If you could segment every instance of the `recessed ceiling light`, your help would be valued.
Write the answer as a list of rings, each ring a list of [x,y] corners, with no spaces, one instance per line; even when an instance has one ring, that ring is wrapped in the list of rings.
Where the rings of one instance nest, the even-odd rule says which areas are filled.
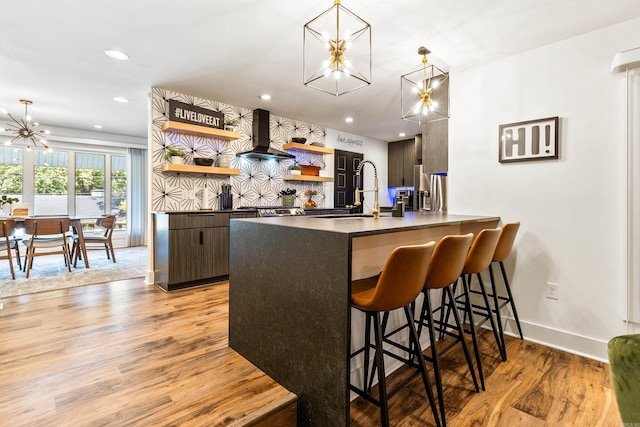
[[[263,94],[259,96],[260,99],[265,100],[271,100],[271,95],[267,94]]]
[[[97,124],[93,126],[93,127],[97,129],[101,129],[104,127],[101,125],[97,125]]]
[[[345,117],[345,122],[350,123],[352,123],[354,119],[351,117],[347,117],[346,119]]]
[[[406,135],[406,133],[402,132],[397,136],[401,137],[405,137]]]
[[[122,97],[114,97],[113,100],[120,103],[128,103],[130,102],[129,99]]]
[[[113,49],[105,49],[105,54],[110,57],[117,60],[128,60],[130,56],[126,53],[119,50]]]

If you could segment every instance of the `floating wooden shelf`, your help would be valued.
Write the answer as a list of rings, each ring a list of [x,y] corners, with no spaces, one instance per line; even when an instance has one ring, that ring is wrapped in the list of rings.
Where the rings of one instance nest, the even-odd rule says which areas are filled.
[[[304,151],[322,154],[334,154],[334,149],[318,146],[314,146],[305,144],[295,143],[288,143],[283,145],[283,150],[293,150]]]
[[[226,140],[234,140],[240,138],[240,133],[236,132],[228,131],[221,129],[212,128],[173,121],[169,121],[163,124],[162,129],[164,132],[168,132],[193,135]]]
[[[331,177],[325,177],[305,175],[283,175],[283,181],[298,181],[321,182],[332,182],[335,180]]]
[[[226,168],[206,166],[185,165],[177,164],[161,164],[161,172],[171,172],[209,174],[222,175],[240,175],[240,169],[230,168]]]

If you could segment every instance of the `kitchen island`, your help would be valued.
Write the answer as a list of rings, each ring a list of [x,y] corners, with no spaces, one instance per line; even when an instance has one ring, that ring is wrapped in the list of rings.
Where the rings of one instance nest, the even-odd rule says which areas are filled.
[[[402,217],[383,216],[378,220],[368,217],[323,218],[306,216],[232,220],[230,225],[229,288],[229,346],[299,397],[298,425],[342,426],[349,424],[349,397],[351,333],[350,280],[371,276],[378,273],[392,250],[399,245],[426,243],[450,234],[476,233],[485,228],[496,228],[500,217],[455,215],[445,213],[411,212]],[[359,339],[362,331],[354,328],[354,340]]]

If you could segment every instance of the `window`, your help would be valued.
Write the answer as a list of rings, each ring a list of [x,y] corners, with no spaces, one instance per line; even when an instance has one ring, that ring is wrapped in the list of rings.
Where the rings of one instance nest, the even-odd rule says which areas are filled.
[[[127,199],[126,186],[127,182],[126,169],[126,160],[125,156],[111,156],[111,213],[117,215],[117,220],[118,228],[126,228],[126,219]]]
[[[98,154],[75,153],[75,197],[76,215],[81,216],[88,216],[101,215],[105,213],[105,156]]]
[[[68,153],[63,151],[56,151],[49,153],[45,151],[38,150],[34,152],[34,208],[33,212],[37,215],[51,215],[68,214],[67,193],[68,195]]]
[[[128,156],[126,148],[87,144],[66,143],[61,141],[56,141],[54,151],[50,153],[39,149],[26,150],[22,147],[8,147],[0,146],[0,194],[18,198],[29,210],[29,215],[65,215],[85,217],[94,217],[108,213],[117,215],[117,228],[116,233],[120,239],[120,244],[126,244],[131,226],[127,224],[127,204]],[[96,221],[87,219],[84,228],[92,228]],[[137,224],[144,221],[135,218]]]
[[[0,147],[0,195],[5,195],[22,200],[23,184],[22,164],[23,160],[23,148],[4,147]]]

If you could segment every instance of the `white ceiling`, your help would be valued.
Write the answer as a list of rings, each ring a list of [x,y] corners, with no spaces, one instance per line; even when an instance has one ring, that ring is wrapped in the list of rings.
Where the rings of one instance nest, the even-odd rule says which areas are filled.
[[[156,86],[251,109],[264,108],[274,114],[384,141],[398,140],[398,132],[419,133],[419,127],[400,119],[400,77],[420,64],[417,48],[423,44],[433,52],[428,60],[444,70],[461,69],[494,60],[640,16],[640,0],[461,0],[451,1],[415,0],[342,0],[342,4],[372,25],[373,85],[337,98],[302,85],[302,25],[333,5],[332,0],[237,0],[233,1],[119,0],[88,1],[66,0],[0,0],[0,105],[19,117],[24,109],[18,99],[27,98],[35,102],[28,112],[43,125],[91,130],[96,123],[105,126],[102,132],[143,137],[147,135],[147,103],[149,87]],[[118,48],[130,54],[130,61],[116,61],[103,54],[106,48]],[[116,95],[130,98],[130,104],[118,104],[111,99]],[[270,102],[260,101],[257,96],[266,92],[274,96]],[[344,117],[353,116],[355,123],[345,124]]]

